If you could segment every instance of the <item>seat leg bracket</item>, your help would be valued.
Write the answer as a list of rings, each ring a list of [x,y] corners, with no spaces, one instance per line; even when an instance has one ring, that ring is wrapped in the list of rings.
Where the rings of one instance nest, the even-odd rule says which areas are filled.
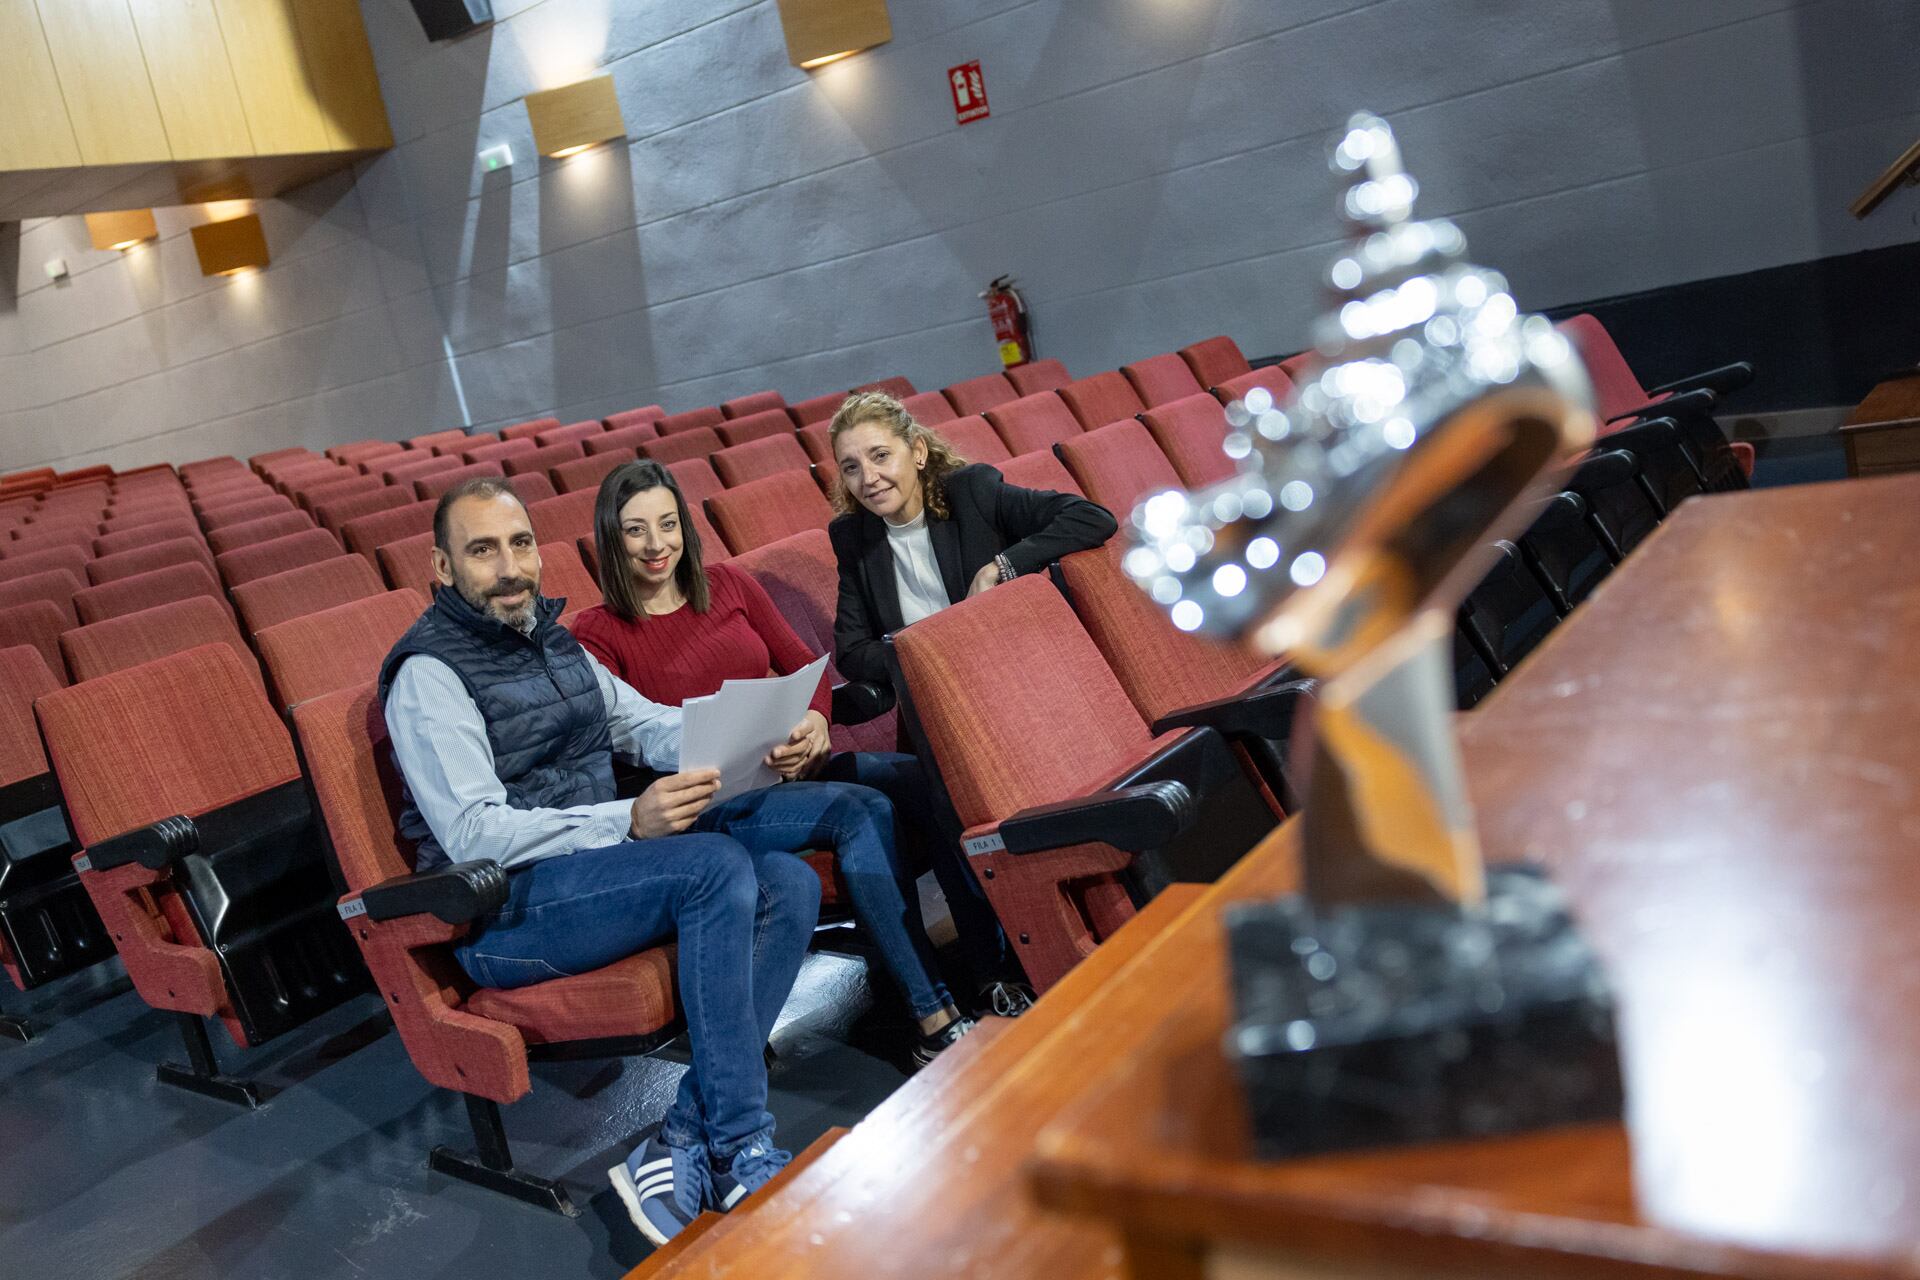
[[[476,1141],[477,1154],[466,1154],[445,1146],[436,1146],[429,1155],[429,1169],[532,1206],[570,1218],[579,1217],[580,1212],[561,1183],[514,1169],[498,1105],[490,1099],[462,1094]]]
[[[0,1015],[0,1037],[24,1042],[32,1040],[34,1035],[33,1027],[24,1019],[4,1015]]]
[[[251,1110],[259,1108],[265,1100],[262,1089],[257,1083],[221,1074],[202,1020],[194,1014],[178,1013],[177,1018],[189,1064],[161,1063],[156,1070],[156,1077],[160,1083]]]

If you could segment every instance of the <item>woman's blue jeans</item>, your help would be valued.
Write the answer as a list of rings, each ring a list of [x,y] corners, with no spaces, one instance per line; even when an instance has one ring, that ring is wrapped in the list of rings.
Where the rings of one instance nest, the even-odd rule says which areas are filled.
[[[692,830],[720,832],[740,842],[755,859],[776,852],[833,849],[840,876],[848,892],[856,918],[872,940],[882,964],[899,988],[916,1019],[936,1014],[953,1002],[938,974],[937,961],[923,923],[913,877],[897,850],[894,807],[885,795],[871,787],[840,782],[797,781],[748,792],[710,808],[697,819]]]
[[[509,899],[454,951],[469,976],[486,987],[513,988],[601,968],[649,947],[678,938],[678,988],[691,1042],[692,1065],[662,1126],[662,1140],[682,1148],[703,1145],[722,1162],[772,1129],[763,1048],[804,957],[818,913],[820,881],[801,859],[783,850],[751,854],[739,839],[703,831],[652,840],[632,841],[543,860],[509,874]]]

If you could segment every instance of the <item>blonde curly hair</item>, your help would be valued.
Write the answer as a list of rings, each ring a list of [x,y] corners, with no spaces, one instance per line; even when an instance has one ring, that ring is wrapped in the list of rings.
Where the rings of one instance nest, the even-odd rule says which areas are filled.
[[[916,420],[896,398],[883,392],[863,392],[850,395],[833,417],[829,430],[830,443],[835,446],[843,433],[857,426],[881,425],[910,449],[916,441],[925,443],[928,458],[920,471],[926,509],[935,519],[949,518],[944,485],[944,478],[967,463],[941,435]],[[835,465],[830,498],[836,511],[843,514],[860,509]]]

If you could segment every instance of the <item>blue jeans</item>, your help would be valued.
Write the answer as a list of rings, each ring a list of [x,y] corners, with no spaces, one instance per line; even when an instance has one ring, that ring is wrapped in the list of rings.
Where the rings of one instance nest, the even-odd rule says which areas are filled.
[[[506,989],[595,970],[677,937],[679,994],[691,1041],[692,1065],[662,1126],[662,1140],[682,1148],[704,1144],[721,1162],[771,1130],[763,1046],[805,954],[818,913],[819,881],[810,868],[793,855],[750,855],[740,842],[723,835],[690,833],[661,839],[634,841],[542,860],[508,875],[508,901],[454,951],[458,960],[476,983]]]
[[[878,949],[882,963],[918,1019],[935,1014],[953,1002],[937,976],[937,961],[920,915],[917,892],[897,850],[894,808],[883,794],[873,788],[836,782],[797,781],[751,791],[709,808],[695,822],[692,830],[721,832],[737,841],[756,859],[816,848],[833,850],[856,916]]]
[[[820,776],[821,780],[854,783],[878,790],[891,802],[898,824],[897,842],[911,875],[930,867],[947,902],[971,976],[979,986],[1004,977],[1012,968],[1005,934],[980,885],[959,849],[958,834],[941,821],[928,777],[916,756],[898,753],[844,752],[834,754]],[[918,923],[917,891],[907,891]]]

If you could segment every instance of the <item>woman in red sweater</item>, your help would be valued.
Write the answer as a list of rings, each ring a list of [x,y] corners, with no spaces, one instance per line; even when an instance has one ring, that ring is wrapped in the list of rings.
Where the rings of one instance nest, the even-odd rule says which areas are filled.
[[[654,701],[669,705],[716,692],[725,680],[791,673],[814,660],[752,576],[726,565],[703,566],[699,538],[677,486],[663,466],[645,460],[621,466],[603,480],[596,503],[596,540],[603,604],[580,612],[571,628],[582,645],[613,673]],[[767,759],[784,784],[726,802],[699,819],[700,828],[730,834],[753,852],[762,846],[800,854],[813,847],[832,847],[855,912],[919,1023],[920,1038],[913,1057],[923,1064],[972,1028],[939,979],[912,878],[897,850],[893,806],[881,792],[846,781],[815,781],[828,767],[830,690],[824,676],[801,723]],[[751,796],[778,792],[780,823],[762,822]],[[819,818],[810,831],[796,828],[790,816],[801,799],[813,801]]]

